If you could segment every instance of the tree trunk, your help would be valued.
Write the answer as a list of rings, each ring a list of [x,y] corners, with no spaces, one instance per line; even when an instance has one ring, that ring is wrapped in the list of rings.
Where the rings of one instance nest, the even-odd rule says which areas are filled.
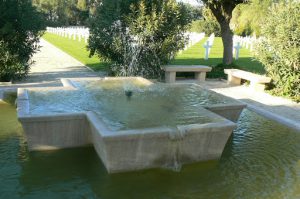
[[[233,10],[238,4],[243,3],[243,0],[227,1],[214,0],[210,1],[205,0],[204,2],[206,2],[208,6],[216,18],[220,25],[221,29],[221,33],[223,45],[224,46],[223,51],[223,64],[227,65],[232,64],[233,60],[233,33],[230,28],[229,24],[232,17],[232,12]]]
[[[221,33],[223,45],[224,46],[223,51],[223,64],[227,65],[232,64],[233,60],[233,34],[230,28],[229,23],[230,22],[224,21],[220,24],[221,26]]]

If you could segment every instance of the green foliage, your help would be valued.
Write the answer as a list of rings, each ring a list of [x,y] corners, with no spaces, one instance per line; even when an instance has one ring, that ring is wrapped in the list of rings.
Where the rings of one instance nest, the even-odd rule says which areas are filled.
[[[189,31],[192,32],[200,33],[204,32],[201,27],[201,20],[195,20],[191,22],[191,25]]]
[[[88,9],[87,6],[87,0],[78,0],[77,3],[77,8],[82,11],[86,11]]]
[[[231,22],[231,26],[232,26],[235,34],[239,35],[243,35],[243,36],[252,34],[261,35],[261,27],[264,23],[266,17],[267,17],[269,9],[272,5],[274,3],[285,2],[285,0],[252,0],[245,4],[240,4],[235,8]]]
[[[195,32],[200,33],[205,32],[208,36],[212,34],[213,33],[215,33],[216,36],[220,36],[221,34],[220,26],[218,22],[215,20],[209,20],[202,19],[194,21],[191,24],[190,32]]]
[[[300,3],[293,2],[288,4],[279,4],[271,9],[265,21],[264,26],[262,26],[262,33],[264,37],[256,47],[256,58],[265,65],[266,70],[268,74],[273,80],[274,86],[273,92],[277,94],[290,97],[296,101],[300,101],[300,26],[299,28],[300,20]]]
[[[33,54],[38,48],[37,43],[39,38],[41,34],[40,30],[44,29],[41,16],[31,4],[31,0],[11,0],[7,1],[1,0],[0,3],[0,79],[8,80],[23,77],[27,73],[29,69],[30,59]]]
[[[4,42],[1,42],[0,45],[0,82],[2,81],[7,82],[18,76],[21,77],[25,75],[28,69],[28,64],[20,61],[18,58],[18,56],[13,54],[9,52],[9,49],[5,46]]]
[[[40,0],[33,0],[33,4],[44,14],[46,20],[46,24],[49,26],[59,26],[80,25],[86,25],[86,24],[94,6],[95,0]]]
[[[149,77],[159,77],[163,74],[160,66],[167,63],[175,54],[178,50],[184,47],[185,38],[184,33],[187,29],[191,18],[185,6],[176,2],[175,0],[164,0],[166,1],[154,0],[149,1],[143,0],[131,0],[125,1],[117,0],[113,1],[109,0],[105,0],[97,9],[94,17],[91,21],[89,43],[88,47],[91,51],[91,55],[97,54],[113,63],[111,69],[114,74],[120,76],[133,76],[137,75]]]
[[[205,35],[210,35],[214,32],[216,36],[221,36],[221,30],[220,26],[218,22],[210,10],[209,8],[203,7],[202,9],[203,19],[196,20],[191,23],[191,26],[190,31],[193,32],[197,32],[199,33],[204,32],[207,34]]]
[[[191,16],[192,21],[193,20],[198,20],[202,18],[203,17],[202,14],[202,7],[200,6],[194,6],[187,3],[185,3],[184,5],[186,8],[188,13],[189,12]]]
[[[231,65],[226,65],[222,63],[218,64],[214,66],[212,66],[212,68],[211,72],[207,73],[207,78],[219,78],[226,79],[227,77],[228,76],[224,73],[224,69],[230,69],[234,68],[235,69],[239,69],[240,67],[234,63],[230,64]]]

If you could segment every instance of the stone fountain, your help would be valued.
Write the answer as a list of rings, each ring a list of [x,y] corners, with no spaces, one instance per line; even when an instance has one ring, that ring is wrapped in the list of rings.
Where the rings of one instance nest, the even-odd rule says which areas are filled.
[[[29,150],[49,150],[93,145],[106,168],[109,173],[113,173],[151,168],[171,168],[179,171],[182,164],[216,159],[220,158],[226,143],[236,126],[236,122],[245,105],[235,100],[205,89],[195,84],[155,84],[141,77],[129,77],[126,78],[62,79],[63,87],[23,88],[18,88],[18,118],[23,127],[27,141]]]

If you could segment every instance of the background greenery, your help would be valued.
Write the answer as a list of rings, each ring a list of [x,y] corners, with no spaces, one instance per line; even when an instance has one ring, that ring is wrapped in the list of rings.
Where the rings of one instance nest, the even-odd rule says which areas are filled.
[[[95,9],[95,5],[97,2],[97,0],[32,0],[33,5],[37,7],[38,10],[43,13],[45,19],[44,23],[48,26],[56,26],[85,25],[88,23],[88,19]]]
[[[262,26],[262,33],[264,36],[256,47],[256,56],[258,60],[264,64],[268,75],[272,78],[274,86],[273,93],[279,95],[288,96],[296,101],[300,102],[300,25],[300,2],[292,2],[287,4],[279,4],[272,7],[267,18],[265,20],[264,26]]]
[[[261,34],[261,28],[264,26],[265,20],[269,15],[269,9],[275,4],[282,2],[282,6],[285,6],[285,2],[286,3],[291,0],[252,0],[247,3],[241,4],[238,5],[233,12],[233,16],[231,22],[231,26],[235,34],[244,36],[246,35],[250,35],[254,34],[258,36],[262,35]]]
[[[201,33],[203,32],[207,34],[205,35],[209,35],[213,33],[217,36],[221,36],[221,29],[219,24],[214,16],[210,10],[211,9],[205,8],[207,7],[202,7],[201,10],[202,17],[199,19],[192,21],[190,31],[192,32],[196,32]]]
[[[204,60],[204,56],[205,50],[203,47],[204,43],[208,38],[205,38],[191,47],[181,53],[176,55],[174,59],[169,64],[178,65],[193,65],[198,64],[213,66],[217,66],[222,60],[222,53],[223,45],[220,37],[216,37],[208,60]],[[107,70],[109,63],[100,60],[95,56],[89,58],[89,53],[86,48],[86,44],[77,40],[70,39],[63,37],[58,36],[54,34],[49,33],[45,33],[43,37],[45,39],[56,46],[91,68],[95,70]],[[234,67],[238,67],[245,70],[260,74],[264,74],[265,73],[263,65],[257,61],[255,61],[250,51],[244,48],[242,48],[240,52],[240,59],[234,62]]]
[[[31,62],[30,59],[33,54],[38,48],[38,40],[42,33],[41,31],[45,28],[41,14],[33,7],[30,0],[0,0],[0,81],[7,81],[18,78],[24,77],[27,73]]]
[[[160,78],[163,73],[160,66],[167,63],[179,50],[183,48],[187,38],[184,33],[187,31],[191,18],[190,14],[186,6],[173,0],[146,0],[117,0],[113,1],[109,0],[103,0],[101,4],[98,6],[94,15],[91,19],[90,30],[90,34],[88,47],[92,55],[96,54],[100,57],[111,62],[110,71],[117,76],[141,76],[151,78]]]

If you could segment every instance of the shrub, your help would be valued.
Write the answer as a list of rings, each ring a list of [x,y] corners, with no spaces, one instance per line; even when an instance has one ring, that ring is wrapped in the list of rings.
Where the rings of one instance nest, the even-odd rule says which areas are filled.
[[[41,34],[40,30],[44,29],[42,18],[40,14],[32,5],[30,0],[7,0],[9,1],[0,0],[0,69],[0,79],[7,80],[23,77],[25,75],[26,75],[29,69],[30,59],[33,54],[38,48],[37,42]]]
[[[224,79],[228,77],[227,76],[224,72],[224,69],[239,69],[240,67],[234,63],[230,64],[231,65],[226,65],[222,63],[221,63],[219,64],[218,64],[214,66],[212,66],[212,71],[208,73],[207,74],[207,78],[220,78]]]
[[[173,0],[153,0],[149,1],[143,0],[133,0],[129,1],[113,0],[104,0],[97,8],[95,15],[91,20],[89,44],[88,46],[91,55],[98,54],[101,58],[105,58],[113,63],[111,69],[116,76],[133,76],[138,75],[148,77],[159,77],[163,74],[160,66],[167,63],[174,56],[176,52],[184,47],[185,38],[184,33],[187,29],[191,18],[184,5]]]
[[[268,75],[272,78],[274,86],[273,93],[290,97],[296,101],[300,101],[300,25],[300,3],[293,2],[286,5],[280,4],[271,8],[268,18],[265,21],[264,26],[262,26],[262,33],[264,37],[261,40],[256,46],[255,55],[258,60],[264,64]]]
[[[1,42],[0,45],[0,81],[8,82],[8,81],[12,80],[13,77],[18,78],[22,77],[27,74],[28,69],[28,65],[27,63],[23,63],[19,61],[18,56],[11,53],[8,50],[3,42]]]

